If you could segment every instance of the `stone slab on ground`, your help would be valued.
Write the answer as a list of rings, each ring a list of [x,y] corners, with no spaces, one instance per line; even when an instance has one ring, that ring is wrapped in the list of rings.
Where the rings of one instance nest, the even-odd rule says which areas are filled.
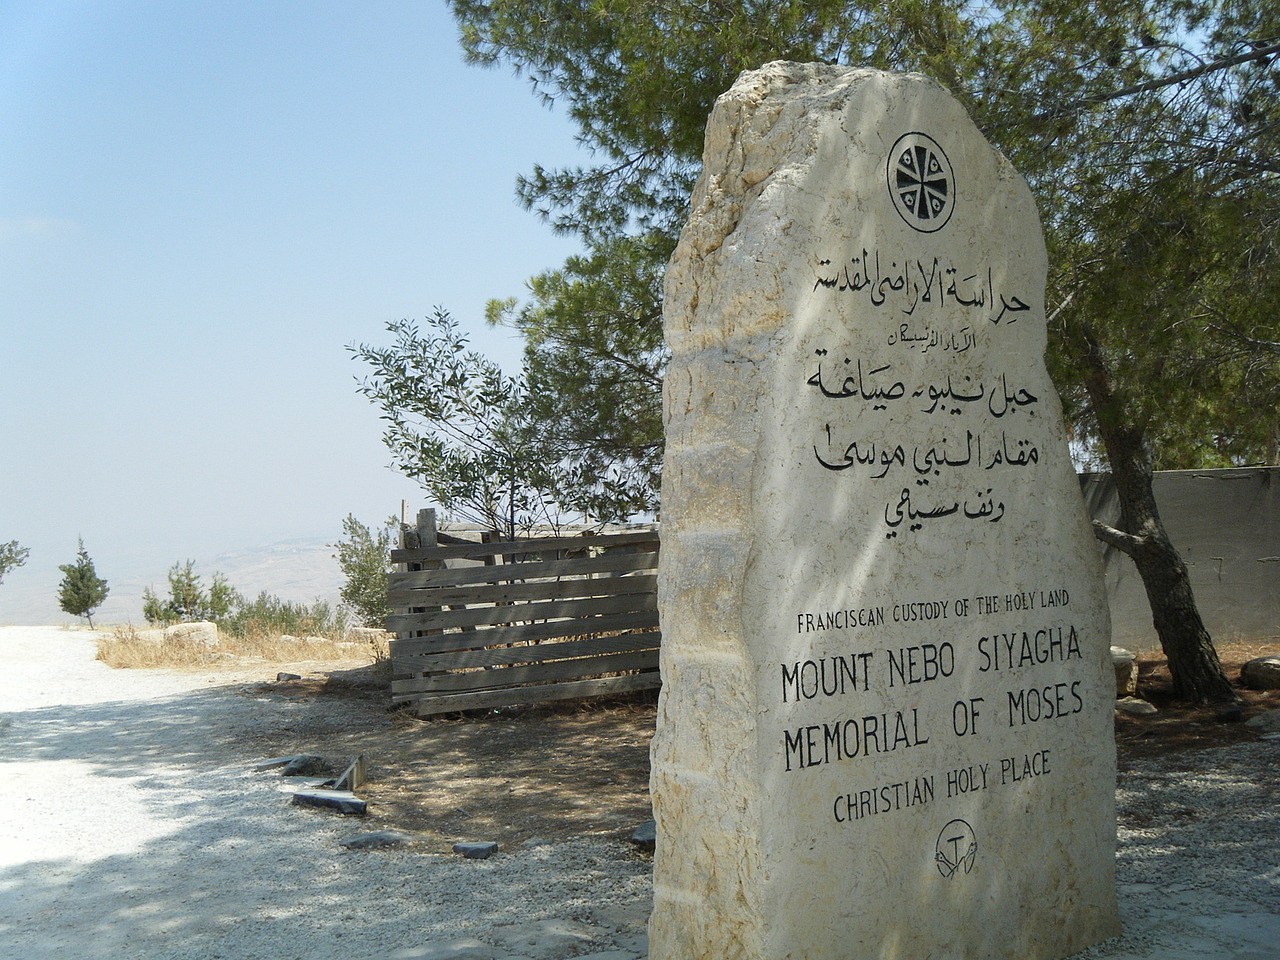
[[[409,834],[394,830],[380,830],[355,835],[340,841],[342,847],[352,850],[382,850],[402,847],[412,842],[414,838]]]
[[[433,941],[416,946],[399,948],[386,955],[388,960],[499,960],[501,952],[494,946],[477,939],[468,937],[444,941]]]
[[[285,767],[292,761],[297,759],[298,755],[287,755],[289,756],[276,757],[261,761],[255,764],[252,768],[255,772],[262,772]]]
[[[483,842],[465,842],[455,843],[452,848],[454,852],[459,854],[467,859],[488,859],[498,852],[499,846],[496,842],[490,841]]]
[[[348,791],[320,789],[309,789],[293,792],[293,804],[335,810],[345,815],[364,816],[367,812],[367,802]]]
[[[557,960],[578,954],[582,949],[607,931],[601,928],[570,919],[549,919],[497,926],[492,929],[490,938],[509,951],[524,954],[534,960]]]

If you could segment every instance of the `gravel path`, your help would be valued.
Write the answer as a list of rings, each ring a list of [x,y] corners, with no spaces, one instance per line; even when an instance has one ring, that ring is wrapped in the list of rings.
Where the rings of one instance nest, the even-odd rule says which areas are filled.
[[[645,956],[644,930],[650,905],[650,867],[621,842],[585,841],[533,847],[480,861],[408,851],[346,851],[339,841],[362,831],[359,821],[290,805],[277,775],[252,772],[254,758],[236,747],[263,725],[297,721],[290,713],[308,706],[243,697],[214,675],[147,671],[114,671],[93,660],[92,635],[80,630],[0,627],[0,675],[5,681],[0,744],[0,956],[34,960],[256,960],[364,960],[481,960],[605,954],[611,960]]]
[[[93,660],[92,634],[55,628],[0,627],[0,674],[6,681],[0,735],[0,956],[39,960],[290,960],[498,960],[587,957],[597,960],[639,960],[647,954],[644,931],[651,899],[650,866],[618,841],[588,840],[531,847],[481,861],[409,851],[346,851],[339,841],[361,831],[358,822],[289,805],[275,777],[254,772],[246,745],[266,726],[297,722],[316,706],[242,696],[224,675],[112,670]],[[1078,956],[1093,960],[1280,960],[1280,743],[1270,741],[1142,763],[1122,782],[1119,876],[1126,935]]]

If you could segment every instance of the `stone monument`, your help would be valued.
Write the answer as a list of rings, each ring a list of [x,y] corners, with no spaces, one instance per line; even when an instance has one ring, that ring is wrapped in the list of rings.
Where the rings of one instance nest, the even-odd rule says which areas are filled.
[[[1030,190],[946,91],[923,76],[777,62],[743,75],[714,108],[691,214],[667,273],[665,329],[672,356],[665,383],[666,448],[662,496],[663,554],[659,587],[663,682],[651,775],[658,834],[650,939],[652,960],[916,960],[1062,957],[1118,932],[1114,884],[1114,681],[1100,563],[1066,447],[1059,400],[1045,370],[1045,247]]]

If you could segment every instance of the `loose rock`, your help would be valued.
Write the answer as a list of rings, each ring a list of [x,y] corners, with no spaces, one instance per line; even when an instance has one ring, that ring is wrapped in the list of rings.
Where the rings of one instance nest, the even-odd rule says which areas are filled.
[[[1256,658],[1244,663],[1241,669],[1241,679],[1244,684],[1252,689],[1267,690],[1280,689],[1280,656],[1273,655]]]
[[[1136,716],[1152,715],[1158,713],[1158,709],[1147,701],[1133,697],[1126,697],[1117,700],[1115,705],[1117,710]]]
[[[412,836],[403,832],[391,830],[382,830],[358,834],[340,841],[340,845],[348,849],[357,850],[385,849],[404,846],[412,841]]]
[[[282,776],[305,776],[309,777],[328,776],[332,774],[332,766],[328,761],[321,757],[313,755],[299,755],[290,759],[282,771]]]
[[[1223,723],[1237,723],[1243,721],[1245,717],[1244,708],[1243,704],[1237,703],[1226,706],[1215,713],[1214,717],[1215,721]]]
[[[218,629],[215,623],[203,621],[176,624],[164,629],[164,640],[194,647],[212,648],[217,646],[219,641]]]
[[[650,820],[636,828],[629,838],[630,842],[640,849],[652,852],[656,845],[656,821]]]
[[[1267,710],[1256,715],[1245,722],[1246,726],[1259,729],[1267,733],[1280,733],[1280,710]]]
[[[461,854],[464,858],[473,859],[487,859],[498,851],[498,844],[494,842],[461,842],[453,845],[453,852]]]
[[[383,629],[370,627],[353,627],[348,630],[347,636],[350,641],[359,643],[360,642],[369,643],[381,640],[389,640],[393,636]]]
[[[1116,697],[1120,698],[1132,696],[1136,693],[1137,679],[1137,673],[1136,656],[1133,652],[1118,646],[1111,646],[1110,651],[1115,672],[1116,682]]]

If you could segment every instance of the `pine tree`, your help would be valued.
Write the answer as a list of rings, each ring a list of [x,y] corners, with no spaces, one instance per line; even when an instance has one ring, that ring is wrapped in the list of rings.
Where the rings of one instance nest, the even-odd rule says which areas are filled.
[[[83,545],[83,541],[79,539],[77,559],[74,563],[58,566],[64,575],[60,585],[58,597],[61,609],[68,614],[85,617],[92,629],[92,613],[103,603],[109,592],[107,582],[97,575],[92,561]]]
[[[169,600],[161,600],[150,586],[143,589],[143,615],[149,624],[167,626],[177,623],[203,621],[219,623],[232,617],[237,609],[245,604],[245,600],[228,582],[223,574],[215,572],[207,592],[200,577],[194,570],[194,561],[189,560],[184,563],[175,563],[168,572]]]
[[[4,576],[12,570],[24,564],[29,554],[29,548],[23,547],[15,540],[0,544],[0,582],[3,582]]]
[[[1186,572],[1160,522],[1150,484],[1152,466],[1205,466],[1205,452],[1240,463],[1277,458],[1280,324],[1268,293],[1280,271],[1277,133],[1280,129],[1280,12],[1261,0],[1114,0],[1076,5],[1047,0],[976,5],[950,0],[771,0],[767,3],[628,0],[449,0],[470,62],[510,65],[529,79],[536,94],[565,108],[596,161],[586,169],[535,169],[518,181],[518,199],[559,231],[580,236],[588,252],[531,280],[529,302],[494,301],[489,319],[509,324],[525,336],[530,431],[543,442],[542,461],[557,467],[549,493],[560,505],[602,517],[658,506],[662,348],[659,305],[666,259],[697,175],[706,115],[739,71],[775,59],[822,61],[925,73],[946,86],[1028,181],[1041,211],[1049,254],[1049,359],[1077,440],[1107,456],[1125,508],[1118,528],[1097,527],[1098,536],[1134,557],[1151,599],[1154,620],[1181,698],[1201,702],[1231,699],[1233,693],[1195,608]]]

